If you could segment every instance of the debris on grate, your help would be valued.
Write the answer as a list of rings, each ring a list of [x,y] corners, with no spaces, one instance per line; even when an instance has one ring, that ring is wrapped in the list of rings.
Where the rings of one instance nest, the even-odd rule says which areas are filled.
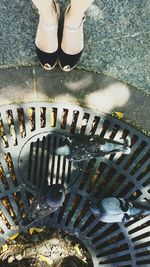
[[[55,212],[35,222],[33,227],[47,226],[48,228],[55,227],[69,233],[81,241],[87,250],[91,258],[94,267],[103,266],[131,267],[146,266],[150,265],[149,244],[150,246],[150,217],[143,215],[129,221],[121,223],[112,223],[108,224],[100,221],[94,215],[90,208],[92,203],[98,203],[102,198],[111,197],[117,197],[132,201],[150,199],[150,141],[147,136],[128,125],[115,118],[94,112],[94,111],[75,106],[50,103],[38,103],[4,106],[0,108],[0,226],[0,245],[7,244],[9,238],[18,234],[21,230],[22,223],[27,220],[30,207],[34,201],[36,196],[41,190],[43,183],[52,184],[62,183],[66,189],[66,196],[62,206]],[[129,146],[131,150],[131,154],[115,153],[99,158],[89,159],[78,166],[64,156],[55,154],[54,151],[62,143],[61,136],[73,135],[78,133],[82,136],[99,136],[113,142],[120,142],[120,140],[131,140]],[[19,238],[24,235],[22,233]],[[64,266],[69,263],[64,263]]]
[[[78,240],[72,236],[62,231],[54,229],[49,230],[45,228],[32,228],[30,233],[23,234],[12,241],[7,241],[7,243],[1,247],[0,253],[1,267],[5,266],[9,267],[12,264],[17,267],[26,266],[28,262],[29,266],[35,267],[42,266],[50,266],[61,267],[65,266],[70,267],[74,266],[89,267],[93,267],[92,261],[90,255],[84,245]],[[21,263],[23,261],[24,265]]]

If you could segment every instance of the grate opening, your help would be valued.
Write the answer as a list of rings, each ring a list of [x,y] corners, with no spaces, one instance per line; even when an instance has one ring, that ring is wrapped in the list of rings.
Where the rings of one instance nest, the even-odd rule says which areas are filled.
[[[86,168],[82,178],[81,182],[79,186],[79,188],[81,191],[84,187],[87,181],[90,174],[90,170],[91,172],[93,165],[94,167],[95,160],[90,160]]]
[[[8,219],[7,218],[5,214],[7,214],[7,209],[5,213],[4,210],[5,212],[5,204],[4,206],[3,202],[1,202],[1,205],[3,205],[3,210],[2,208],[0,212],[1,218],[1,225],[2,227],[0,229],[0,233],[2,234],[6,233],[5,232],[3,228],[7,227],[9,230],[11,227],[11,226]]]
[[[6,117],[8,124],[10,133],[10,137],[11,136],[13,141],[13,145],[16,146],[17,144],[17,140],[15,128],[13,115],[12,110],[7,110],[6,113]]]
[[[101,252],[101,254],[96,256],[99,257],[99,256],[103,257],[117,253],[122,252],[128,250],[128,248],[129,248],[127,244],[122,244],[124,245],[119,245],[119,247],[115,246],[115,248],[111,249],[106,252]]]
[[[13,194],[13,197],[17,206],[19,212],[21,216],[22,221],[23,220],[26,219],[26,215],[25,208],[22,198],[22,197],[20,192],[17,192]]]
[[[127,262],[131,260],[131,258],[130,254],[124,255],[122,257],[121,253],[118,254],[121,254],[117,257],[113,258],[110,260],[105,260],[100,262],[100,264],[109,264],[116,263],[116,264],[120,262],[120,263],[124,262],[124,264],[127,260]],[[96,256],[99,258],[100,256],[101,255]]]
[[[90,215],[89,217],[83,225],[80,230],[81,230],[81,232],[85,231],[89,226],[95,219],[94,215]]]
[[[147,160],[149,160],[150,156],[150,149],[142,158],[136,165],[132,170],[130,173],[132,175],[136,173]]]
[[[70,209],[68,213],[68,215],[65,222],[65,226],[69,226],[68,225],[76,211],[80,202],[82,198],[80,195],[77,195],[73,201],[71,205]]]
[[[75,110],[74,112],[73,110],[73,116],[70,128],[70,133],[74,134],[75,132],[78,119],[79,115],[79,111]]]
[[[141,230],[141,229],[145,229],[146,227],[150,226],[150,221],[146,222],[145,222],[139,226],[137,226],[133,229],[129,231],[129,234],[132,235],[132,234],[137,232]],[[146,230],[147,230],[147,229],[146,228]]]
[[[28,109],[28,113],[30,125],[30,131],[34,131],[36,126],[35,123],[35,118],[36,120],[35,115],[35,108],[33,107],[29,107]]]
[[[121,232],[121,234],[119,234],[112,238],[106,241],[101,242],[101,244],[97,245],[96,244],[96,249],[102,251],[102,252],[105,251],[112,249],[111,248],[115,249],[113,248],[117,246],[115,245],[119,246],[123,244],[123,245],[126,244],[124,240],[124,236]]]
[[[46,125],[46,108],[45,107],[41,107],[40,110],[40,124],[41,128],[44,128]]]
[[[77,228],[80,223],[82,223],[82,221],[85,216],[89,211],[90,205],[90,201],[88,200],[87,199],[81,208],[78,216],[75,220],[74,224],[74,228]]]
[[[150,263],[150,261],[148,260],[145,260],[141,261],[137,261],[137,265],[139,265],[143,266],[147,264],[148,266]]]
[[[50,115],[50,125],[51,127],[55,127],[56,126],[57,116],[57,108],[52,108]]]
[[[87,126],[90,115],[91,114],[85,113],[84,113],[81,124],[80,133],[83,134],[84,134]]]
[[[133,238],[132,239],[133,242],[140,240],[145,238],[150,237],[150,234],[146,232],[146,233],[139,234],[137,237]],[[140,232],[140,231],[139,230],[139,232]]]
[[[11,200],[7,197],[5,197],[1,199],[2,204],[6,209],[8,213],[16,225],[17,223],[18,225],[18,221],[15,213],[13,208]]]
[[[112,132],[110,134],[109,139],[112,140],[114,139],[120,129],[120,126],[116,124],[115,124],[112,129]]]
[[[146,142],[142,142],[139,146],[131,156],[129,160],[127,162],[124,167],[124,170],[128,169],[131,165],[136,159],[146,146]]]
[[[27,219],[30,205],[34,202],[36,194],[40,192],[45,183],[51,184],[62,183],[66,188],[66,192],[65,201],[58,211],[35,223],[35,226],[46,225],[67,231],[82,240],[89,251],[93,262],[93,266],[125,266],[144,266],[150,262],[148,251],[150,243],[150,221],[148,216],[142,216],[121,224],[106,224],[98,220],[92,213],[90,209],[91,202],[98,202],[102,197],[115,196],[119,196],[133,201],[137,199],[142,200],[146,198],[149,199],[150,189],[150,166],[149,162],[150,154],[150,143],[148,137],[124,123],[114,118],[94,112],[92,110],[54,103],[41,103],[33,103],[0,107],[0,144],[1,148],[0,161],[0,227],[1,243],[15,233],[15,227],[19,225]],[[63,139],[63,135],[73,134],[76,133],[84,134],[92,136],[98,135],[112,141],[122,142],[127,138],[131,139],[131,154],[128,155],[120,153],[84,162],[78,167],[63,156],[58,156],[54,154],[55,149],[62,144]]]
[[[67,123],[68,109],[63,109],[63,112],[61,122],[61,128],[64,129],[66,128]]]
[[[5,130],[4,126],[3,121],[1,118],[1,113],[0,116],[0,137],[1,135],[2,144],[3,144],[5,148],[9,146],[8,144],[8,140],[7,139]]]
[[[92,229],[90,232],[88,232],[86,236],[89,237],[90,237],[94,234],[101,228],[102,224],[101,222],[98,222]]]
[[[141,173],[136,177],[137,181],[139,181],[143,178],[144,180],[145,175],[146,177],[150,170],[150,165],[149,165],[144,168],[142,168]]]
[[[149,242],[142,243],[137,245],[135,245],[135,249],[141,249],[147,247],[145,248],[149,248],[150,244],[150,240]]]
[[[25,121],[25,117],[23,108],[18,108],[17,111],[18,115],[19,127],[20,134],[22,138],[25,138],[26,134]]]
[[[17,176],[16,178],[16,176],[14,167],[12,158],[10,153],[8,153],[4,155],[4,158],[8,169],[9,175],[10,173],[12,184],[13,182],[14,186],[18,186]],[[8,178],[8,175],[7,176]]]
[[[65,212],[69,199],[71,194],[67,194],[65,198],[65,200],[62,206],[61,208],[60,206],[60,209],[58,217],[57,223],[60,224],[64,214],[65,214]]]
[[[120,197],[124,197],[133,187],[134,189],[134,185],[131,181],[128,183],[127,184],[123,189],[121,192],[119,192],[118,196]]]
[[[96,116],[95,115],[92,123],[92,126],[89,132],[90,136],[93,136],[95,133],[97,128],[100,121],[100,117]]]
[[[9,185],[7,180],[6,175],[3,168],[1,162],[0,164],[0,180],[5,190],[8,190],[9,189]],[[1,187],[1,191],[2,193],[2,189]]]

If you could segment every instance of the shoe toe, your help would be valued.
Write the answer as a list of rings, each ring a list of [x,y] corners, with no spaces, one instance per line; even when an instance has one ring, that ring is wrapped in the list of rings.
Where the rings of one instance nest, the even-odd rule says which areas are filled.
[[[52,70],[52,68],[50,64],[48,63],[44,63],[46,64],[42,65],[44,69],[48,70]]]
[[[72,68],[68,65],[64,66],[62,69],[64,70],[62,71],[68,72],[72,70]]]
[[[70,72],[76,65],[80,58],[83,50],[82,49],[79,53],[71,55],[66,53],[60,48],[59,53],[59,64],[62,70],[66,72]]]
[[[36,50],[37,56],[42,66],[45,70],[51,70],[56,66],[58,57],[58,50],[56,50],[56,51],[52,53],[48,53],[41,50],[36,46]]]

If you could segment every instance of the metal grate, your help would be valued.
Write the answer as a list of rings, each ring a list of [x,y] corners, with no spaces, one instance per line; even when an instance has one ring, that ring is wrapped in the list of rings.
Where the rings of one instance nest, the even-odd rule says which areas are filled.
[[[0,244],[4,242],[12,235],[16,232],[15,227],[25,221],[31,200],[36,190],[40,190],[41,182],[49,176],[49,183],[55,183],[62,182],[67,188],[67,192],[64,204],[58,211],[38,222],[38,225],[48,225],[62,229],[73,234],[84,243],[92,258],[93,262],[93,266],[113,266],[117,267],[142,266],[150,266],[150,257],[149,253],[150,245],[150,216],[142,217],[125,223],[113,224],[106,224],[98,221],[90,211],[90,201],[97,200],[104,196],[117,196],[132,200],[146,198],[150,199],[150,142],[148,137],[126,124],[108,116],[94,112],[91,110],[73,106],[53,103],[31,103],[27,104],[4,106],[0,107],[0,209]],[[77,133],[94,135],[97,134],[103,137],[113,140],[120,141],[120,138],[130,137],[132,151],[130,155],[121,154],[115,154],[98,159],[91,160],[82,166],[80,170],[62,156],[53,156],[53,150],[61,141],[61,133]]]

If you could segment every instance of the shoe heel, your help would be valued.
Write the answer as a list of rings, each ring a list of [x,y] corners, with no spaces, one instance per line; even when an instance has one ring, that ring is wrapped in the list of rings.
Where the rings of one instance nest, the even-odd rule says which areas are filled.
[[[56,65],[58,60],[58,56],[59,48],[54,52],[52,53],[48,53],[41,50],[36,43],[36,41],[35,40],[36,53],[42,67],[46,70],[52,70]],[[60,14],[60,10],[58,2],[55,0],[53,0],[53,1],[55,8],[58,20],[58,23],[57,21],[56,25],[51,25],[45,24],[42,20],[40,21],[46,29],[57,29],[58,32],[58,26],[59,20]]]
[[[81,56],[83,51],[83,48],[79,53],[75,54],[68,54],[64,52],[60,44],[59,51],[59,61],[58,63],[60,67],[63,71],[67,72],[71,71],[75,67]],[[75,29],[74,28],[64,27],[64,23],[65,17],[64,19],[61,26],[61,30],[59,34],[59,43],[61,44],[63,36],[63,30],[64,28],[69,31],[74,32],[79,30],[80,28],[81,27],[83,27],[83,24],[85,20],[85,15],[82,20],[80,25],[79,28]],[[65,15],[68,13],[71,6],[70,4],[69,4],[66,10]]]

